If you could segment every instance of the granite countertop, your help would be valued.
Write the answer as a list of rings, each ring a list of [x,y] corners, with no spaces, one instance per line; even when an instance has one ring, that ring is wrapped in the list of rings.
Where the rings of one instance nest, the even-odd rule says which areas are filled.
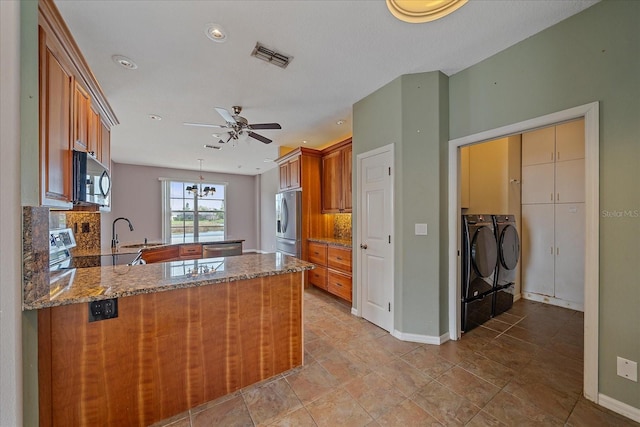
[[[352,241],[349,239],[342,239],[327,237],[311,237],[306,240],[311,242],[324,243],[329,245],[334,246],[342,247],[352,249]]]
[[[200,286],[251,279],[274,275],[293,273],[313,269],[313,264],[282,254],[249,254],[237,256],[168,262],[133,266],[125,265],[118,265],[103,267],[77,268],[63,270],[53,278],[50,284],[50,294],[34,301],[24,301],[23,306],[24,310],[37,309],[114,298]]]

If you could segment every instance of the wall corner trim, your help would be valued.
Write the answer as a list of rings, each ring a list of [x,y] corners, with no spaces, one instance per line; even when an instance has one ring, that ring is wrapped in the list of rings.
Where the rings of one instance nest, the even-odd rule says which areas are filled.
[[[440,345],[444,343],[449,340],[449,334],[448,332],[440,336],[433,336],[417,334],[407,333],[402,332],[394,329],[391,335],[400,340],[404,341],[436,345]]]

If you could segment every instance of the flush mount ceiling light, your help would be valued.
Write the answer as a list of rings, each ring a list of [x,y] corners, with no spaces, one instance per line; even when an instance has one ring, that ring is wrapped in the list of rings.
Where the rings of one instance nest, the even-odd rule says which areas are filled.
[[[339,119],[341,120],[337,120],[336,123],[338,125],[343,125],[345,122],[345,120]]]
[[[157,121],[161,121],[162,119],[163,118],[159,115],[155,114],[149,114],[148,118],[149,117],[152,120]]]
[[[219,150],[223,147],[219,146],[216,146],[208,144],[205,144],[204,147],[207,148],[212,149]]]
[[[385,0],[389,10],[395,17],[403,21],[411,23],[422,23],[432,21],[443,17],[453,12],[465,4],[468,0]]]
[[[221,43],[225,42],[227,38],[227,34],[223,27],[218,24],[211,23],[206,25],[205,29],[205,33],[208,38],[216,42]]]
[[[132,60],[124,56],[120,55],[113,55],[112,58],[113,61],[124,68],[131,70],[134,70],[138,68],[137,64]]]

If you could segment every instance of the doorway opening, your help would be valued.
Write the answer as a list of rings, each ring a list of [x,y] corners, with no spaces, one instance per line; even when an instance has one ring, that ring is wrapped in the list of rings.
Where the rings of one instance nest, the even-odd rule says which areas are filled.
[[[584,366],[583,391],[586,398],[597,403],[598,399],[598,313],[599,303],[598,299],[599,279],[599,104],[595,102],[543,116],[449,141],[448,164],[449,175],[448,181],[449,275],[449,338],[456,341],[460,336],[460,262],[461,198],[459,182],[460,164],[460,147],[474,144],[525,132],[575,119],[584,118],[585,134],[585,253],[584,316]]]

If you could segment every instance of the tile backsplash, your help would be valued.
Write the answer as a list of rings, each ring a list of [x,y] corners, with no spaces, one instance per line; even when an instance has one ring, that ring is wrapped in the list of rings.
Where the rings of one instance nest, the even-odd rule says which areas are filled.
[[[350,240],[352,237],[352,214],[334,214],[334,224],[333,237],[337,239],[341,239]]]

